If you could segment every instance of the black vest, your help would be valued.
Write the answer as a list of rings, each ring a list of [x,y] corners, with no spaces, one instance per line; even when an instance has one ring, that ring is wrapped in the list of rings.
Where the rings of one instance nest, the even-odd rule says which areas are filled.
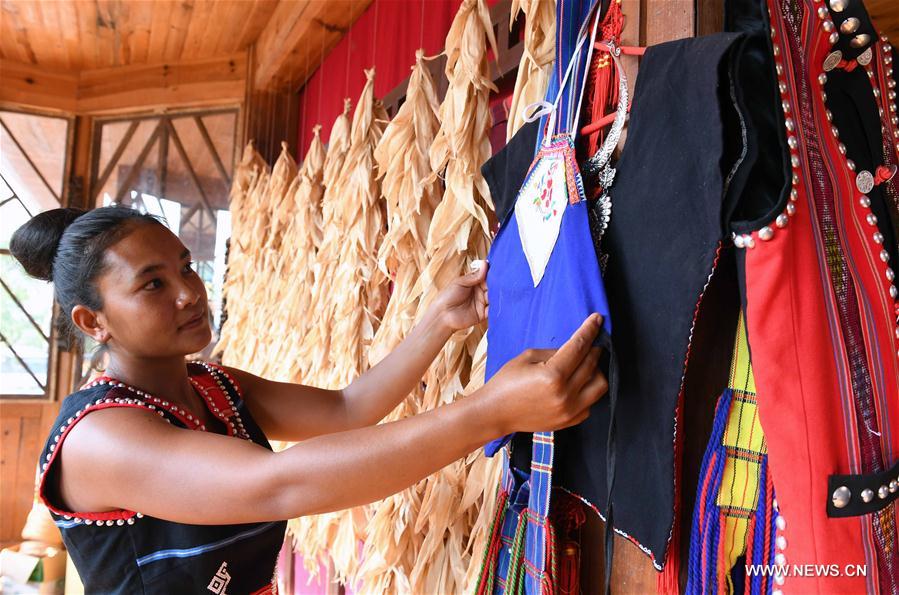
[[[101,513],[82,513],[64,510],[58,491],[59,465],[55,463],[69,429],[90,412],[109,407],[134,407],[153,410],[175,426],[195,429],[196,423],[183,411],[165,401],[114,381],[101,378],[66,398],[41,455],[39,485],[39,496],[50,509],[87,593],[275,593],[276,560],[283,542],[286,525],[285,521],[218,526],[180,524],[124,510]],[[247,439],[271,450],[264,434],[252,418],[233,379],[223,369],[207,364],[188,364],[190,376],[197,386],[205,388],[210,409],[236,439]]]

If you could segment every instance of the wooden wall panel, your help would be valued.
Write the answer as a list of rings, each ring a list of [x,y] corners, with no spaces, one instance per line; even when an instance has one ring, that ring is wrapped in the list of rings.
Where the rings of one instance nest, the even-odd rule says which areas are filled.
[[[0,542],[5,544],[20,541],[20,534],[33,500],[36,467],[42,446],[58,411],[58,403],[42,401],[0,401],[0,483]]]
[[[694,36],[695,11],[693,0],[643,0],[641,23],[643,33],[642,37],[643,45],[653,45],[676,39]]]
[[[0,59],[0,103],[5,103],[76,113],[110,113],[157,108],[224,105],[237,105],[244,99],[247,62],[246,52],[217,58],[175,64],[141,65],[100,69],[85,70],[76,75],[56,74],[32,65]]]

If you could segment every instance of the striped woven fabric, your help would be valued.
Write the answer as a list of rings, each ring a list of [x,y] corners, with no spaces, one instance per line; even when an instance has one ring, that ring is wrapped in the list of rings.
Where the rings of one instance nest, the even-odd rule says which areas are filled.
[[[719,399],[709,443],[704,456],[694,513],[689,560],[687,591],[691,593],[717,594],[734,592],[734,577],[745,577],[745,593],[756,595],[772,592],[773,579],[769,576],[748,576],[744,568],[735,567],[742,556],[747,564],[774,564],[776,515],[772,482],[768,472],[767,447],[757,410],[755,382],[751,364],[744,320],[741,314],[739,319],[728,387]]]

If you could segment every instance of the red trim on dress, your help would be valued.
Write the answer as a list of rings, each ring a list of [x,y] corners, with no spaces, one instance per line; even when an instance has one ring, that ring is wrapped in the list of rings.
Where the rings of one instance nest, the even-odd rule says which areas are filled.
[[[40,473],[37,495],[50,511],[66,520],[77,519],[88,521],[104,521],[111,525],[113,521],[125,521],[142,517],[141,513],[123,509],[97,513],[89,512],[74,512],[61,509],[50,503],[45,492],[46,477],[54,463],[65,439],[73,427],[90,412],[117,407],[127,407],[155,412],[162,417],[167,413],[186,426],[190,430],[207,431],[201,420],[174,404],[124,384],[113,378],[102,376],[91,381],[81,389],[90,388],[104,383],[110,387],[103,396],[91,400],[91,404],[53,430],[54,436],[63,428],[59,437],[49,446],[50,452],[45,456],[46,462],[39,463]],[[220,385],[215,373],[223,375],[242,400],[242,395],[238,383],[220,367],[212,364],[205,364],[205,373],[190,376],[190,381],[198,391],[200,399],[209,411],[226,427],[227,435],[249,439],[236,409],[224,387]],[[263,590],[258,593],[277,593],[276,589],[268,591]]]
[[[109,521],[126,520],[138,516],[137,512],[124,509],[104,512],[74,512],[61,509],[53,505],[46,496],[45,489],[46,477],[61,450],[62,444],[74,426],[89,413],[96,410],[125,407],[152,411],[149,406],[136,403],[108,402],[112,399],[109,395],[115,393],[117,389],[111,388],[103,398],[104,402],[86,407],[79,415],[72,417],[62,426],[64,430],[55,445],[51,446],[52,450],[46,457],[48,457],[46,463],[41,465],[41,472],[38,489],[39,498],[52,512],[60,516],[93,521]],[[58,433],[58,428],[53,431]]]

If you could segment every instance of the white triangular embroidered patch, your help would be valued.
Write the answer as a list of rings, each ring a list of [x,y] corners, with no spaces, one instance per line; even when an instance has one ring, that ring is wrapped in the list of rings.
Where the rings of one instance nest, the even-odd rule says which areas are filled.
[[[534,165],[516,200],[515,212],[519,234],[523,251],[529,266],[535,288],[540,283],[559,235],[562,218],[569,199],[564,152],[543,153]]]

